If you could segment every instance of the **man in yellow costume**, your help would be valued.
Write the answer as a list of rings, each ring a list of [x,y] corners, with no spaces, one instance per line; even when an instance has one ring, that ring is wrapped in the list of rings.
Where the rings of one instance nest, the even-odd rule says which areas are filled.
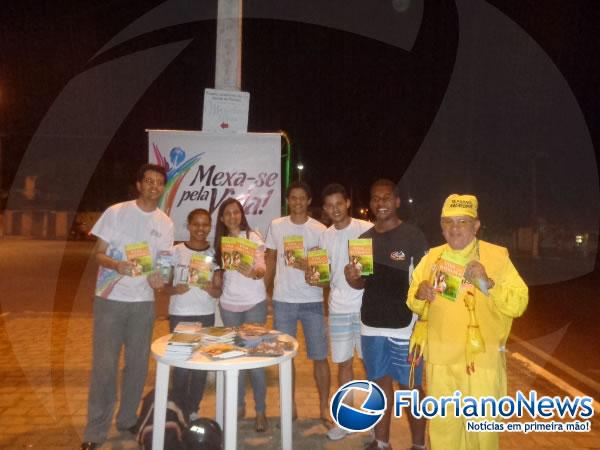
[[[528,289],[509,258],[507,249],[477,239],[477,233],[481,225],[477,214],[478,202],[476,196],[452,194],[444,202],[441,217],[441,229],[447,244],[431,249],[415,268],[407,302],[410,309],[421,316],[423,334],[420,338],[426,364],[427,395],[435,397],[452,396],[455,391],[474,397],[491,396],[498,398],[507,394],[505,347],[513,319],[522,315],[528,303]],[[429,436],[432,450],[453,450],[457,449],[486,450],[499,448],[499,434],[491,432],[466,432],[464,417],[456,417],[452,407],[446,417],[437,416],[429,422]],[[448,286],[443,290],[434,287],[433,281],[443,272]],[[454,283],[456,289],[452,288],[451,277],[460,281]]]

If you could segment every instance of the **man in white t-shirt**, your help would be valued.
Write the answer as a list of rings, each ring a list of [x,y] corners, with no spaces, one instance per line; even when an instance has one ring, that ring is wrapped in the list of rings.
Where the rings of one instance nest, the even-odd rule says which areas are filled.
[[[353,368],[353,357],[355,351],[362,359],[361,344],[361,328],[360,313],[363,291],[352,288],[346,281],[344,269],[349,262],[348,243],[349,239],[355,239],[372,227],[372,223],[351,217],[348,212],[351,205],[346,189],[340,184],[334,183],[325,187],[322,193],[323,208],[333,223],[320,237],[319,247],[327,250],[331,270],[330,274],[329,313],[329,331],[331,342],[331,349],[332,361],[338,365],[338,382],[340,386],[354,379]],[[349,432],[339,427],[332,427],[326,435],[333,440],[339,440],[346,436]]]
[[[137,419],[137,409],[142,393],[147,373],[148,361],[154,318],[154,291],[164,286],[160,273],[152,271],[158,252],[171,249],[173,242],[173,222],[157,207],[166,182],[166,170],[161,166],[145,164],[138,172],[136,185],[139,195],[136,200],[115,204],[106,210],[90,232],[98,238],[94,256],[99,265],[94,302],[93,361],[88,402],[88,420],[81,449],[96,449],[105,441],[111,424],[116,402],[119,356],[124,346],[125,366],[121,379],[120,404],[116,420],[118,429],[134,432]],[[134,276],[134,259],[138,260],[143,275]]]
[[[307,250],[318,246],[321,234],[326,229],[324,225],[308,216],[308,207],[311,201],[310,188],[305,183],[298,181],[290,185],[287,192],[287,199],[290,215],[273,220],[270,225],[266,240],[266,261],[267,271],[264,279],[267,286],[274,280],[273,300],[274,322],[275,328],[295,337],[297,332],[297,321],[302,322],[308,358],[314,361],[313,372],[319,396],[320,417],[326,424],[330,424],[328,408],[329,398],[330,374],[327,358],[327,337],[323,307],[323,293],[321,288],[309,285],[305,282],[306,262],[305,258]],[[297,247],[293,265],[288,265],[287,251],[293,246]],[[294,417],[296,412],[294,407]]]

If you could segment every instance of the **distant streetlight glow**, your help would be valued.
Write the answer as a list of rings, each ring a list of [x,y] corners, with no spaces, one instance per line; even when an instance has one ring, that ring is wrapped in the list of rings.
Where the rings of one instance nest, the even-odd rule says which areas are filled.
[[[413,199],[411,198],[408,199],[409,204],[412,204],[413,203]]]
[[[298,164],[297,162],[298,175],[298,179],[301,180],[302,180],[302,172],[304,168],[304,167],[303,163],[299,162]]]

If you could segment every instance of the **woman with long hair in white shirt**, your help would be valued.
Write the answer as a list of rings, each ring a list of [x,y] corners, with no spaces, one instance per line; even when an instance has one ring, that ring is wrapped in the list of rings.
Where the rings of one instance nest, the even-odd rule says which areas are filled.
[[[225,236],[240,237],[250,240],[258,244],[253,266],[236,271],[230,270],[225,271],[223,277],[223,290],[219,304],[221,316],[225,326],[239,326],[245,323],[253,323],[264,324],[266,320],[267,306],[265,285],[262,279],[266,270],[264,258],[265,244],[259,233],[250,229],[241,203],[232,197],[222,203],[218,211],[214,245],[217,262],[222,265],[221,244],[221,238]],[[242,418],[245,414],[245,374],[249,372],[254,395],[256,415],[255,428],[257,432],[266,432],[267,422],[265,410],[266,390],[266,375],[264,367],[247,371],[242,371],[239,381],[238,398],[238,417]]]

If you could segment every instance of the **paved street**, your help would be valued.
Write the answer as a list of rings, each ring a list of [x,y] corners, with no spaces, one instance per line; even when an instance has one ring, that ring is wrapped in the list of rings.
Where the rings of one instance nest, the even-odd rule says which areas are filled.
[[[1,279],[0,354],[0,450],[29,448],[58,449],[78,448],[85,423],[87,394],[91,355],[91,327],[92,323],[90,296],[94,267],[87,264],[90,248],[88,243],[68,243],[65,258],[54,256],[61,244],[56,242],[21,242],[4,240],[0,246],[0,268],[6,276]],[[299,419],[294,426],[294,449],[359,449],[369,436],[358,434],[339,442],[327,441],[324,427],[318,420],[317,396],[312,377],[312,365],[306,359],[303,344],[296,360],[297,376],[297,398]],[[600,421],[597,416],[592,419],[592,432],[586,433],[505,433],[501,437],[502,448],[600,449]],[[247,392],[249,419],[240,423],[239,449],[261,448],[265,450],[279,448],[279,429],[275,427],[279,413],[277,368],[270,368],[267,412],[271,426],[268,432],[259,434],[253,431],[251,391]],[[519,353],[508,353],[510,391],[536,389],[540,395],[565,395],[560,388],[540,375],[540,371]],[[410,439],[405,418],[392,421],[392,444],[395,450],[410,447]],[[114,431],[103,449],[120,449],[137,448],[131,436]],[[166,333],[165,304],[163,300],[157,305],[159,316],[154,330],[155,338]],[[202,404],[201,412],[208,417],[214,414],[214,387],[210,387]],[[152,361],[145,390],[153,388],[154,364]],[[364,372],[356,363],[356,378],[363,378]],[[335,385],[335,373],[332,379],[332,393]],[[511,349],[521,350],[512,344]]]

